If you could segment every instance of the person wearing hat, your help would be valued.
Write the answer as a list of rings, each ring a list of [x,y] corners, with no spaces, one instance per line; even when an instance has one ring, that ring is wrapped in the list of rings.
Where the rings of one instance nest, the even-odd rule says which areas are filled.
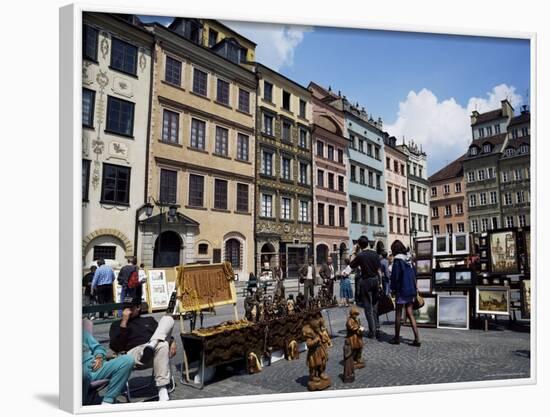
[[[175,319],[167,315],[162,317],[158,323],[153,316],[140,316],[141,304],[141,299],[135,299],[126,306],[122,313],[122,319],[112,323],[109,331],[110,347],[115,353],[125,352],[133,357],[137,368],[144,369],[152,367],[159,396],[159,401],[169,401],[168,388],[171,378],[169,361],[176,353],[175,339],[171,337]]]

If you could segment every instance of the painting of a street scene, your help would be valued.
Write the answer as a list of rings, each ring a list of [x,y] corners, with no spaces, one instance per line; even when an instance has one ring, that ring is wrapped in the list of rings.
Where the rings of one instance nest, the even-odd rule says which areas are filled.
[[[477,287],[477,313],[509,315],[509,289],[506,287]]]
[[[518,273],[517,251],[516,244],[516,234],[512,231],[505,231],[491,234],[490,239],[491,265],[491,271],[494,273],[502,273],[506,274]]]

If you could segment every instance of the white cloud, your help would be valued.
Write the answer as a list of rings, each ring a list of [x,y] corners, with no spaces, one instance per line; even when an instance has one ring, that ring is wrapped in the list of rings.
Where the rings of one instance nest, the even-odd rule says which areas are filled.
[[[305,33],[313,31],[313,28],[301,26],[242,22],[223,22],[228,26],[257,44],[256,51],[256,61],[261,63],[277,71],[283,66],[293,66],[295,48],[302,42]]]
[[[403,135],[406,141],[411,140],[421,145],[428,156],[428,170],[430,174],[435,172],[464,153],[471,139],[470,116],[472,110],[477,109],[480,113],[500,108],[500,101],[507,98],[516,110],[522,102],[522,97],[515,92],[517,88],[504,84],[500,84],[487,93],[486,98],[474,97],[470,98],[466,107],[464,107],[451,98],[440,101],[431,91],[425,88],[418,92],[410,91],[404,101],[400,102],[396,121],[392,124],[386,124],[385,129],[401,143]]]

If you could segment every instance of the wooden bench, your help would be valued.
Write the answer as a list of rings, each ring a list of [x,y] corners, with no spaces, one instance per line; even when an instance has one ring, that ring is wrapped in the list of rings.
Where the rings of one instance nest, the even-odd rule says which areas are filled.
[[[124,303],[108,303],[104,304],[96,304],[84,306],[82,308],[82,312],[83,316],[86,315],[100,313],[105,313],[112,314],[112,312],[120,310],[124,308]],[[93,324],[98,324],[109,323],[117,320],[120,318],[112,318],[106,319],[93,320]]]

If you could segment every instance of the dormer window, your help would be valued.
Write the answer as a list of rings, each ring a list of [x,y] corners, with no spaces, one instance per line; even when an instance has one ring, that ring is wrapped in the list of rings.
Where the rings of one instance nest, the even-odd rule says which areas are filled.
[[[520,154],[524,154],[529,152],[529,145],[525,144],[522,144],[519,149],[520,153]]]
[[[484,144],[483,147],[483,153],[490,153],[492,149],[492,148],[491,144]]]
[[[510,147],[506,149],[505,154],[508,157],[514,156],[515,150],[512,148]]]
[[[470,156],[476,156],[478,153],[478,148],[476,146],[472,146],[469,151]]]

